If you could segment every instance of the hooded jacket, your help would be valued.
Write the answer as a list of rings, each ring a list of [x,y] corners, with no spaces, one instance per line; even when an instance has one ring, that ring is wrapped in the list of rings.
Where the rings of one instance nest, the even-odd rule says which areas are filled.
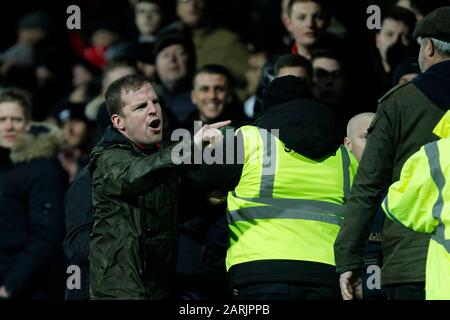
[[[64,232],[64,215],[63,200],[67,178],[56,157],[63,143],[62,133],[56,128],[48,125],[34,124],[29,132],[19,137],[11,150],[0,149],[0,235],[0,286],[4,285],[12,297],[31,298],[47,298],[49,294],[49,274],[52,262],[59,256]]]
[[[291,82],[302,81],[297,78],[288,76],[274,80],[268,88],[272,97],[270,106],[265,108],[264,114],[256,121],[255,125],[268,130],[279,129],[279,139],[290,149],[312,159],[319,159],[335,154],[340,145],[337,132],[339,131],[333,111],[317,102],[303,97],[305,91],[291,90],[290,100],[284,95],[273,95],[274,91],[269,88],[279,86],[279,82]],[[318,263],[303,261],[271,260],[249,262],[234,266],[229,271],[230,283],[232,287],[251,282],[282,281],[295,281],[333,286],[338,286],[337,275],[333,266]],[[234,164],[202,166],[191,171],[188,176],[194,187],[201,191],[215,190],[232,191],[239,183],[244,165],[238,163],[237,155],[245,153],[242,149],[243,143],[237,140],[242,140],[242,135],[238,133],[235,138],[233,154],[236,158]],[[225,154],[230,151],[224,146]],[[226,163],[225,158],[222,163]]]

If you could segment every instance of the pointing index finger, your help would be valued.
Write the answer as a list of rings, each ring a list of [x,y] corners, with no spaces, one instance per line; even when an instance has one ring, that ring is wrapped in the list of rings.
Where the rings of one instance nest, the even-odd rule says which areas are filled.
[[[230,124],[231,124],[231,120],[226,120],[228,121],[217,122],[209,125],[210,129],[211,128],[219,129],[224,127]]]

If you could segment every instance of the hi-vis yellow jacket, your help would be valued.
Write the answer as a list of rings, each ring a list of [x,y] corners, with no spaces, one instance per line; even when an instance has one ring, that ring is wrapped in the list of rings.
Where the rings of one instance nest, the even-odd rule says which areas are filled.
[[[402,169],[400,180],[392,185],[382,204],[383,209],[388,217],[415,231],[426,233],[432,233],[428,252],[426,268],[426,300],[450,299],[450,182],[450,139],[446,138],[426,145],[408,159]]]
[[[242,133],[245,153],[245,162],[239,183],[235,189],[228,194],[228,218],[230,233],[230,244],[227,254],[226,262],[227,270],[237,264],[262,260],[293,260],[314,262],[335,265],[333,245],[343,219],[344,207],[357,167],[357,160],[342,146],[337,150],[335,155],[326,157],[318,161],[307,158],[293,151],[286,150],[282,141],[266,130],[252,126],[245,126],[239,129]]]

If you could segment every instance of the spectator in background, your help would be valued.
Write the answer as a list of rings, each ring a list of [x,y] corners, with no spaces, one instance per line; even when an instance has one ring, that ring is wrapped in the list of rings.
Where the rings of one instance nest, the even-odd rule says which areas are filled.
[[[226,120],[232,120],[232,127],[239,127],[241,122],[244,118],[243,110],[234,90],[235,83],[229,70],[219,65],[204,65],[196,71],[193,81],[193,87],[191,95],[192,102],[196,106],[197,110],[192,113],[189,121],[185,126],[192,129],[195,121],[201,121],[206,124]]]
[[[419,64],[416,58],[408,58],[402,62],[394,69],[392,77],[392,87],[400,84],[404,84],[414,79],[421,73]]]
[[[262,93],[260,92],[262,91],[260,83],[262,75],[263,67],[267,63],[268,57],[267,53],[265,51],[255,50],[250,53],[248,61],[248,68],[245,75],[246,80],[247,84],[246,93],[247,98],[244,103],[244,112],[248,119],[255,119],[255,109],[259,111],[261,102],[259,97]]]
[[[386,300],[385,291],[375,286],[371,287],[367,285],[368,282],[372,283],[372,281],[368,281],[368,277],[374,273],[366,270],[371,266],[376,266],[381,269],[383,261],[381,244],[382,240],[382,235],[381,235],[384,218],[383,212],[380,209],[375,216],[374,221],[371,228],[371,232],[369,237],[364,259],[364,272],[362,276],[362,282],[363,296],[365,300]],[[368,129],[375,116],[375,113],[368,112],[357,115],[351,118],[347,125],[347,135],[344,139],[344,145],[354,155],[358,162],[360,161],[365,147],[368,133]]]
[[[182,198],[179,245],[177,264],[177,295],[180,300],[209,300],[224,299],[227,295],[225,261],[225,257],[228,244],[228,230],[226,218],[226,201],[213,202],[221,196],[216,195],[213,200],[209,195],[201,196],[186,185],[182,190]],[[243,119],[242,107],[234,91],[234,81],[229,70],[219,65],[210,64],[199,68],[194,75],[191,97],[197,109],[191,114],[190,121],[183,126],[194,131],[194,121],[202,121],[203,125],[225,120],[232,120],[231,126],[239,127]]]
[[[184,123],[195,109],[191,99],[192,76],[196,67],[196,58],[194,45],[190,39],[180,34],[169,34],[161,39],[156,45],[154,53],[156,64],[156,71],[161,87],[159,91],[156,87],[157,93],[162,96],[168,108],[174,115],[180,124]]]
[[[112,60],[103,70],[101,92],[86,105],[85,112],[87,118],[91,121],[96,121],[100,109],[106,110],[106,106],[104,104],[104,93],[106,92],[106,88],[113,82],[118,79],[126,75],[138,73],[137,72],[135,65],[127,60]]]
[[[71,103],[82,103],[86,104],[96,96],[97,96],[100,90],[99,80],[98,78],[101,73],[100,69],[95,67],[87,61],[83,59],[78,59],[75,63],[72,69],[72,84],[73,88],[68,97],[67,101]]]
[[[289,75],[298,77],[304,80],[307,86],[311,86],[312,72],[312,67],[310,62],[302,56],[294,54],[288,54],[280,56],[272,56],[266,65],[262,68],[256,94],[247,100],[244,105],[244,111],[249,118],[254,119],[262,112],[262,97],[265,89],[273,79]]]
[[[313,92],[318,100],[328,104],[335,105],[342,103],[346,84],[343,67],[338,57],[328,52],[318,52],[312,59],[312,63],[313,75],[312,79],[313,84],[312,88]]]
[[[288,4],[287,11],[288,15],[284,20],[288,30],[291,34],[294,40],[291,49],[291,54],[298,54],[310,60],[314,50],[326,48],[334,46],[335,40],[326,31],[329,25],[331,18],[331,14],[323,0],[290,0]]]
[[[63,200],[66,183],[66,177],[56,157],[62,144],[62,136],[57,128],[44,125],[30,125],[31,105],[26,94],[15,89],[3,89],[0,93],[0,232],[0,299],[14,298],[21,299],[43,299],[54,298],[50,279],[58,278],[65,271],[54,269],[60,258],[61,245],[64,234],[64,221]]]
[[[394,7],[383,16],[381,30],[376,34],[375,41],[376,50],[371,53],[371,60],[370,64],[372,68],[371,73],[374,74],[374,91],[376,94],[376,99],[378,99],[386,92],[390,89],[390,81],[393,70],[397,64],[409,56],[417,56],[416,47],[412,39],[412,34],[416,20],[414,14],[410,11],[406,9],[398,7]]]
[[[318,51],[313,56],[311,61],[313,70],[312,85],[312,91],[317,99],[328,106],[335,110],[339,116],[343,126],[343,134],[345,134],[345,125],[354,113],[354,108],[353,101],[349,99],[347,93],[349,85],[342,62],[338,56],[326,51]]]
[[[245,96],[245,70],[247,69],[248,53],[246,48],[238,35],[222,27],[214,25],[214,17],[211,11],[214,1],[206,0],[177,0],[176,11],[179,20],[167,27],[167,30],[177,30],[183,32],[192,38],[195,47],[197,58],[197,66],[200,67],[207,64],[217,64],[222,65],[229,69],[237,83],[237,92],[242,101]]]
[[[275,76],[280,77],[288,75],[292,75],[300,78],[310,85],[312,78],[312,67],[311,62],[302,56],[298,55],[288,54],[280,57],[275,63]]]
[[[360,162],[364,149],[368,134],[367,130],[374,118],[375,114],[370,112],[359,114],[351,118],[347,125],[347,134],[344,140],[344,144],[347,149],[352,152],[356,159]]]
[[[85,115],[85,104],[81,103],[72,103],[68,102],[60,106],[56,116],[58,121],[58,124],[62,130],[64,139],[64,147],[59,155],[59,159],[64,169],[68,173],[69,182],[72,182],[76,175],[89,161],[89,153],[94,141],[93,140],[95,132],[95,123],[87,119]]]
[[[141,43],[149,43],[154,44],[157,39],[157,33],[164,24],[164,14],[161,0],[138,0],[135,5],[135,24],[139,33],[138,42]]]
[[[18,23],[18,29],[17,42],[11,47],[4,52],[0,54],[0,61],[1,65],[0,70],[0,75],[6,75],[9,70],[14,66],[23,67],[29,67],[33,65],[35,61],[34,62],[33,50],[36,45],[47,37],[51,27],[50,18],[47,13],[40,11],[36,11],[24,16]]]
[[[82,55],[85,59],[98,68],[104,68],[107,64],[107,60],[105,54],[108,48],[112,45],[121,41],[122,39],[122,35],[120,31],[117,22],[114,21],[100,20],[93,29],[93,31],[90,37],[90,43],[82,49]]]

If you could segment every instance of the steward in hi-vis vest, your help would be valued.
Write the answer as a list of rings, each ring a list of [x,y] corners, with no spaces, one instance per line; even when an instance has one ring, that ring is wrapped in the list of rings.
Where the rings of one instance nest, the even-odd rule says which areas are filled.
[[[333,111],[321,104],[309,99],[296,99],[283,103],[273,105],[263,113],[254,126],[242,126],[235,134],[236,146],[233,151],[243,156],[243,163],[231,165],[204,166],[192,176],[200,184],[211,180],[220,190],[228,191],[228,221],[230,233],[229,247],[227,252],[226,265],[234,299],[339,299],[338,277],[335,268],[333,245],[343,220],[344,207],[357,167],[357,160],[340,144],[341,128]],[[297,85],[303,80],[293,77],[283,77],[272,81],[267,90]],[[283,82],[287,85],[276,86]]]
[[[428,250],[426,266],[426,278],[425,287],[427,300],[450,300],[450,185],[448,181],[450,177],[450,138],[446,138],[427,144],[409,158],[402,169],[400,179],[391,186],[388,193],[383,202],[383,209],[389,218],[415,231],[432,234]],[[438,136],[450,136],[450,112],[447,113],[433,132]]]

